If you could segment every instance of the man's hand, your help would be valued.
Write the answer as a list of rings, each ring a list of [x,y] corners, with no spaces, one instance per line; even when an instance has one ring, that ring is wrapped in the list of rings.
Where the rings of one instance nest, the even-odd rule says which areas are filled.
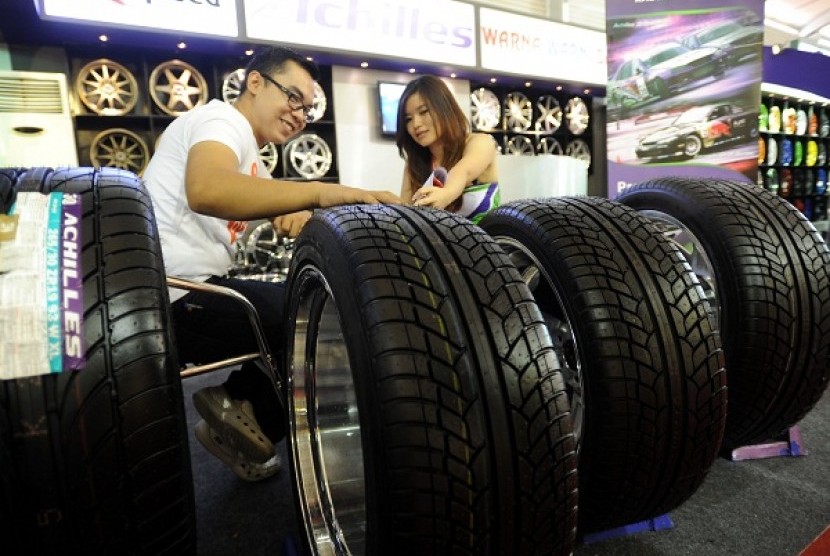
[[[272,221],[272,225],[278,236],[286,236],[290,238],[296,237],[307,222],[312,216],[312,211],[301,211],[276,217]]]
[[[354,204],[401,204],[400,196],[388,191],[372,191],[336,184],[328,184],[320,189],[318,206],[323,207],[327,207]]]

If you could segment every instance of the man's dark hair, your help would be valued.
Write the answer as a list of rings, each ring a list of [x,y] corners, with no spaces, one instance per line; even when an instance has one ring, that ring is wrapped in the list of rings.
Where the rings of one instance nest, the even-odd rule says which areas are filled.
[[[290,61],[294,62],[307,71],[316,82],[320,77],[320,72],[318,66],[314,63],[290,48],[279,46],[270,46],[256,53],[246,66],[245,71],[245,80],[241,83],[240,94],[244,93],[247,87],[247,77],[251,72],[256,71],[262,74],[270,75],[283,72],[285,64]]]

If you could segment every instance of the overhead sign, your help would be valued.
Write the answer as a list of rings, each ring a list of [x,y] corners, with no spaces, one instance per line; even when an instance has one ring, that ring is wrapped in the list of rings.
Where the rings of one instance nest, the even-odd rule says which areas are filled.
[[[238,28],[236,0],[42,0],[40,15],[45,19],[56,18],[98,23],[116,24],[131,27],[136,27],[229,37],[238,37]]]
[[[415,60],[420,60],[472,67],[476,65],[476,40],[474,10],[473,5],[459,2],[427,0],[415,3],[409,0],[305,0],[245,0],[245,20],[248,38],[327,48]]]
[[[555,22],[480,7],[479,14],[479,38],[481,46],[481,68],[512,74],[564,80],[587,84],[604,85],[607,77],[606,64],[606,38],[604,33]]]

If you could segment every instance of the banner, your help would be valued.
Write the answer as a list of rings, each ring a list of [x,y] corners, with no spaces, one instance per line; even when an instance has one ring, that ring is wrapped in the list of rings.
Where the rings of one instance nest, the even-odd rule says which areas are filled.
[[[608,193],[612,199],[623,189],[635,183],[662,176],[718,177],[753,182],[757,179],[758,155],[758,113],[761,99],[763,23],[763,0],[739,0],[728,8],[715,0],[609,0],[606,6],[608,53],[607,112]]]
[[[39,12],[44,19],[59,19],[112,24],[163,31],[173,31],[227,37],[238,37],[236,0],[37,0],[41,2]]]
[[[340,51],[366,53],[413,60],[420,60],[472,67],[476,66],[475,13],[472,4],[450,1],[425,0],[417,3],[405,0],[387,0],[381,3],[373,0],[244,0],[246,35],[252,39],[327,48]]]
[[[481,54],[481,68],[530,77],[539,77],[595,85],[604,85],[606,78],[606,42],[604,33],[555,22],[490,9],[482,7],[479,11],[479,19]]]

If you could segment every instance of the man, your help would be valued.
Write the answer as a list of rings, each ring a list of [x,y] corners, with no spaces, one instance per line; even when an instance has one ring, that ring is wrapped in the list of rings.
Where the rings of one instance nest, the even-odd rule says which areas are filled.
[[[248,65],[240,94],[233,106],[215,99],[180,116],[165,131],[143,177],[153,201],[167,274],[229,287],[245,295],[257,309],[273,353],[278,351],[283,328],[283,284],[226,278],[226,270],[231,266],[237,238],[250,219],[273,218],[278,233],[297,233],[309,216],[307,209],[345,204],[400,202],[396,195],[319,182],[292,182],[271,179],[258,155],[260,147],[268,142],[283,144],[304,129],[313,103],[313,84],[319,73],[315,65],[288,48],[272,47],[256,55]],[[194,428],[197,439],[244,480],[259,480],[275,474],[280,467],[273,445],[285,435],[284,415],[271,382],[255,363],[249,362],[230,374],[223,385],[204,388],[193,395],[194,406],[203,419]],[[203,363],[258,349],[242,306],[222,296],[171,289],[172,311],[180,361]]]

